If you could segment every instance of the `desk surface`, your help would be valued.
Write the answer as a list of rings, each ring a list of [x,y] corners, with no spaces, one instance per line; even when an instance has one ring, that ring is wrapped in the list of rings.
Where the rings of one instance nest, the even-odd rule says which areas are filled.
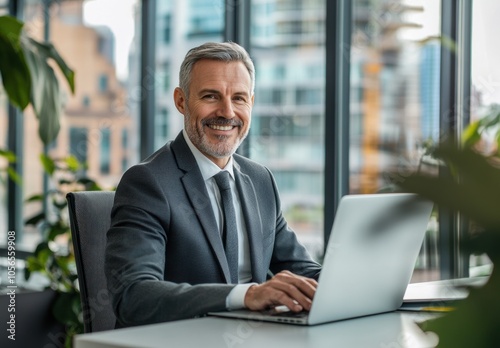
[[[435,347],[439,341],[435,334],[423,332],[416,323],[436,316],[436,314],[421,312],[403,312],[399,311],[335,322],[309,327],[244,320],[209,317],[194,319],[81,335],[76,336],[74,348],[138,348],[191,347],[217,348],[224,347],[265,347],[282,348],[363,347],[386,348],[399,347],[412,348]],[[456,287],[465,285],[478,286],[484,285],[486,278],[450,280],[410,284],[404,300],[456,299],[466,297],[467,293]]]
[[[251,347],[296,348],[312,347],[316,348],[329,347],[436,347],[438,338],[432,333],[424,333],[414,322],[429,319],[430,314],[420,313],[414,313],[392,312],[388,313],[341,321],[309,327],[305,327],[292,325],[210,317],[172,322],[82,335],[78,335],[75,340],[75,348],[134,348],[195,347],[213,348],[228,347]]]

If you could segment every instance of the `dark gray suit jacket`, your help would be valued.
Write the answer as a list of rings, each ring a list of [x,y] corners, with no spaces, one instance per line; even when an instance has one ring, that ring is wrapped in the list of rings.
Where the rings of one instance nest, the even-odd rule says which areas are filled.
[[[108,231],[105,270],[114,310],[118,320],[117,327],[137,325],[201,316],[210,311],[224,310],[226,298],[234,286],[230,284],[229,271],[218,229],[203,178],[194,157],[181,132],[174,141],[168,143],[144,161],[126,171],[116,191],[110,230]],[[234,154],[234,170],[247,228],[251,257],[252,281],[260,283],[266,280],[269,269],[273,274],[283,270],[289,270],[297,274],[315,278],[319,277],[320,265],[313,261],[304,247],[300,244],[282,216],[277,188],[271,173],[267,168],[241,156]]]

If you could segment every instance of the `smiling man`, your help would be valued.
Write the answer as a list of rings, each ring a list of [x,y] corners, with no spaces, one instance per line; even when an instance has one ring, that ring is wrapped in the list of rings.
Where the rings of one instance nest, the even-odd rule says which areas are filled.
[[[174,93],[175,106],[184,117],[184,129],[175,140],[169,142],[141,163],[132,167],[123,175],[116,192],[107,244],[105,269],[118,327],[138,325],[203,316],[208,312],[244,308],[260,310],[279,305],[286,305],[293,311],[309,310],[316,288],[321,266],[313,261],[283,217],[279,195],[273,176],[267,168],[234,153],[249,132],[254,96],[255,73],[253,63],[246,51],[236,43],[221,43],[207,43],[190,50],[182,63],[179,76],[179,86]]]
[[[231,61],[227,62],[214,60],[203,60],[193,66],[189,86],[175,88],[174,97],[176,108],[185,116],[184,128],[193,145],[218,166],[223,169],[228,160],[248,134],[251,120],[251,112],[254,100],[252,79],[244,64],[239,61]]]

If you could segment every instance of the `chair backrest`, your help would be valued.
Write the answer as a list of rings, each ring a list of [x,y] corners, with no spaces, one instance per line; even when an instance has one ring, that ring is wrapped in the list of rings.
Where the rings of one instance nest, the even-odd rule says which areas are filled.
[[[110,215],[114,199],[114,191],[82,191],[69,193],[66,197],[68,202],[69,216],[79,284],[85,332],[94,332],[114,329],[116,320],[112,309],[110,295],[106,285],[106,279],[104,271],[104,263],[106,244],[106,233],[110,226]]]

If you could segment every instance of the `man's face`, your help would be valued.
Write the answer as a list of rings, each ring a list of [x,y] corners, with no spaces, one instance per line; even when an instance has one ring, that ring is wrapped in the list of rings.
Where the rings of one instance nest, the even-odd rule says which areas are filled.
[[[225,166],[229,158],[236,150],[248,133],[251,121],[251,114],[254,98],[251,88],[251,79],[247,70],[242,62],[223,62],[211,60],[201,60],[195,63],[191,74],[190,93],[188,99],[180,88],[175,88],[174,97],[177,109],[185,116],[184,127],[192,143],[205,155],[221,168]]]

